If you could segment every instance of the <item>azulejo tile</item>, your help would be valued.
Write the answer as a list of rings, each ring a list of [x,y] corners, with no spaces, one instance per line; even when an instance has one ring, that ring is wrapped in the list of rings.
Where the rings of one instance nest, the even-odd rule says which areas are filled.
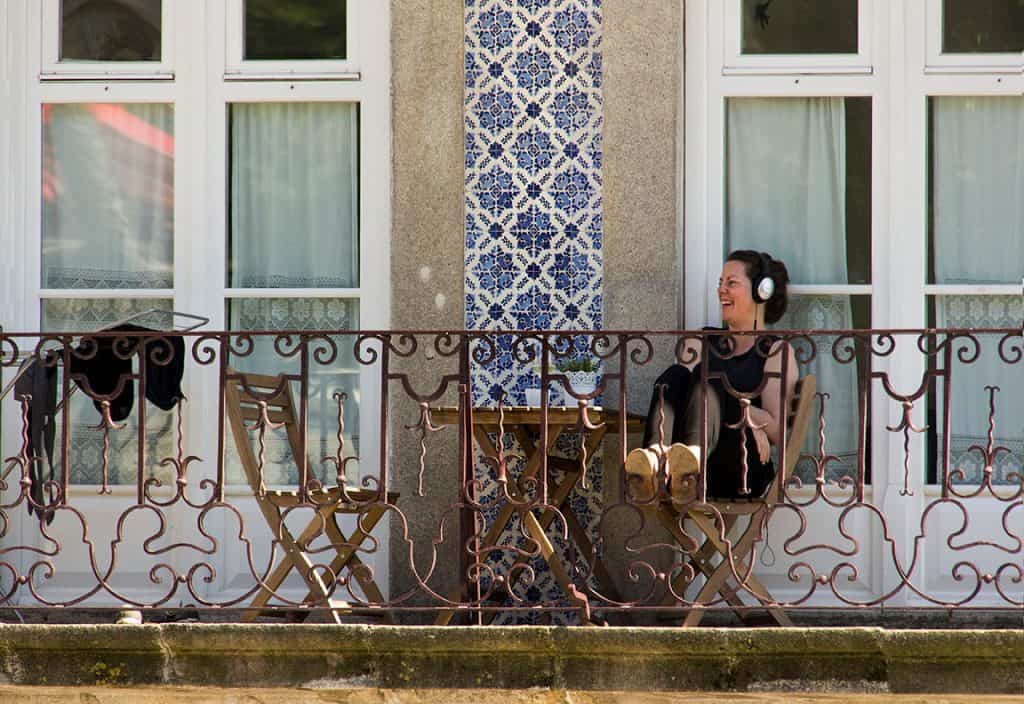
[[[465,250],[466,324],[468,329],[599,329],[603,326],[602,191],[601,0],[465,0],[466,246]],[[516,357],[512,336],[496,336],[490,361],[474,366],[474,402],[524,404],[525,390],[538,382],[534,373]],[[577,489],[570,502],[589,530],[600,515],[600,458],[595,458],[589,487]],[[519,593],[532,602],[550,602],[562,599],[550,575],[538,560],[530,562],[537,571]],[[512,569],[513,548],[495,558],[495,570]],[[488,496],[497,497],[492,479],[480,474]],[[514,530],[502,539],[511,547],[523,537]],[[586,340],[576,340],[577,354],[585,354]]]

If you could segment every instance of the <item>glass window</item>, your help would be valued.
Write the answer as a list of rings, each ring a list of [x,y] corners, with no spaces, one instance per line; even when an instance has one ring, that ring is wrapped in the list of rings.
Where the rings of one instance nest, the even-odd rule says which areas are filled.
[[[858,0],[783,0],[777,3],[770,0],[742,0],[742,53],[747,54],[856,54],[858,50]]]
[[[323,457],[337,455],[338,407],[334,394],[339,391],[347,395],[344,411],[346,457],[357,456],[359,444],[359,367],[354,356],[355,336],[332,336],[329,340],[315,339],[310,342],[310,386],[307,397],[308,407],[307,450],[310,473],[328,485],[334,482],[336,470],[333,464],[323,462]],[[229,300],[227,305],[231,331],[335,330],[359,330],[359,301],[351,299],[323,298],[261,298]],[[257,337],[249,356],[232,355],[231,366],[239,371],[272,375],[283,373],[300,374],[300,361],[297,355],[286,359],[284,355],[294,347],[282,342],[284,349],[276,349],[273,336]],[[294,485],[299,477],[286,432],[282,429],[267,434],[265,480],[269,484]],[[244,473],[232,446],[228,475],[230,483],[245,483]],[[351,462],[348,469],[350,478],[358,476],[357,462]],[[300,392],[299,385],[293,382],[292,393],[297,400]]]
[[[835,285],[871,283],[871,98],[852,98],[730,98],[727,102],[727,132],[726,249],[756,249],[766,251],[786,262],[793,283]]]
[[[871,283],[871,99],[827,97],[795,98],[730,98],[727,102],[726,213],[725,252],[737,249],[761,250],[784,262],[793,284],[839,287]],[[826,468],[826,478],[856,477],[857,450],[858,364],[841,364],[832,357],[836,336],[825,333],[812,336],[817,355],[800,369],[801,375],[812,373],[817,376],[818,390],[830,396],[826,407],[827,453],[839,457]],[[831,293],[791,295],[787,314],[774,327],[788,329],[845,329],[870,327],[870,296]],[[817,457],[817,433],[810,433],[804,451]],[[802,465],[796,474],[806,481],[813,478],[813,471]]]
[[[245,0],[245,21],[244,54],[245,60],[337,60],[346,58],[346,0]]]
[[[173,310],[171,299],[47,299],[42,302],[41,314],[42,330],[48,332],[87,332],[98,331],[152,309]],[[104,435],[97,427],[102,419],[91,399],[72,383],[73,392],[68,400],[70,417],[69,452],[69,480],[71,484],[101,485]],[[161,460],[175,456],[176,411],[163,411],[147,400],[147,477],[155,477],[173,485],[174,470],[170,465],[161,465]],[[136,394],[130,413],[122,422],[125,426],[110,430],[107,479],[109,485],[132,485],[136,483],[138,436],[138,399]],[[155,329],[168,330],[173,329],[173,320],[166,314],[152,313],[132,321],[136,324]],[[56,425],[54,467],[56,477],[60,477],[60,448],[62,444],[63,425],[58,417]],[[131,372],[138,373],[138,363],[133,359]],[[63,375],[66,371],[61,365],[57,372]],[[63,381],[58,378],[58,390]]]
[[[929,278],[931,283],[942,285],[1019,285],[1024,269],[1024,212],[1020,197],[1024,184],[1024,96],[945,96],[930,98]],[[978,359],[965,364],[954,354],[950,433],[951,469],[960,468],[966,473],[961,482],[978,483],[984,463],[981,454],[968,448],[987,446],[989,386],[999,386],[995,399],[996,409],[995,444],[1009,448],[1011,453],[1001,453],[995,464],[993,482],[1006,483],[1011,472],[1020,471],[1024,448],[1024,376],[999,355],[997,336],[977,335],[980,346]],[[1024,318],[1020,296],[966,295],[961,292],[928,297],[929,324],[944,328],[1018,328]],[[941,456],[942,389],[932,397],[933,458]],[[930,479],[935,482],[938,472],[933,465]]]
[[[68,289],[73,288],[112,289],[167,288],[173,287],[174,123],[173,107],[163,104],[48,104],[43,106],[43,215],[41,283],[44,288]]]
[[[929,280],[937,284],[1018,284],[1024,272],[1024,209],[1021,204],[1021,194],[1024,190],[1024,96],[991,96],[961,97],[952,96],[930,98],[931,186],[929,216]]]
[[[942,53],[1014,53],[1024,51],[1024,3],[1017,0],[942,0]]]
[[[343,288],[359,286],[358,181],[358,105],[354,103],[265,103],[232,105],[230,113],[230,206],[228,286],[254,288]]]
[[[161,61],[161,20],[162,0],[61,0],[60,60],[75,62],[150,61],[157,62]]]

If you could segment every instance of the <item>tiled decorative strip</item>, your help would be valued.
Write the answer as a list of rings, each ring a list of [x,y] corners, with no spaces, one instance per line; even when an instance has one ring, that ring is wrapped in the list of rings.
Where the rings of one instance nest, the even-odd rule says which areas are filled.
[[[600,0],[466,0],[465,109],[466,131],[466,239],[465,262],[466,326],[471,329],[599,329],[602,325],[602,233]],[[510,353],[484,373],[476,387],[479,400],[496,401],[502,391],[508,395],[507,402],[522,403],[529,376],[515,373]]]
[[[587,330],[602,328],[602,193],[601,0],[466,0],[465,106],[466,234],[465,263],[466,328]],[[497,358],[474,377],[474,401],[483,405],[525,403],[525,389],[536,384],[535,374],[514,362],[512,347],[499,341]],[[590,486],[576,489],[570,500],[584,525],[593,534],[600,514],[601,479],[599,456],[592,468]],[[535,561],[536,578],[523,595],[531,602],[553,601],[563,598],[548,571]],[[497,486],[482,462],[478,465],[487,501],[495,500]],[[517,525],[501,538],[505,544],[523,539]],[[508,555],[494,569],[507,575],[513,563]],[[558,447],[558,454],[574,458],[576,447]],[[510,471],[515,476],[523,464],[510,459]],[[510,456],[517,455],[513,439],[506,438]],[[551,535],[558,546],[567,549],[559,536]]]

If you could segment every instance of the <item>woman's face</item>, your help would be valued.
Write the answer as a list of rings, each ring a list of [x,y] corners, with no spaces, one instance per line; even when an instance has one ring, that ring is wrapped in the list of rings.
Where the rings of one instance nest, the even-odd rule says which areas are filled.
[[[730,260],[725,262],[718,284],[717,292],[721,310],[722,323],[729,327],[746,327],[752,325],[756,314],[756,305],[752,296],[752,285],[743,262]]]

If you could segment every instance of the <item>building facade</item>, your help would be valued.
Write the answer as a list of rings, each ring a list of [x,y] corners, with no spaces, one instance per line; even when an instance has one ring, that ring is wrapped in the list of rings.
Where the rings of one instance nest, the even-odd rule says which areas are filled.
[[[812,330],[821,350],[854,329],[1020,328],[1024,266],[1024,11],[1017,2],[997,0],[832,0],[825,2],[723,0],[339,0],[335,2],[227,0],[4,0],[0,10],[0,240],[4,252],[0,322],[7,331],[88,332],[153,308],[203,316],[211,330],[682,330],[719,321],[715,284],[727,251],[757,248],[785,261],[792,279],[790,313],[777,327]],[[1024,378],[989,348],[957,385],[952,438],[941,434],[942,398],[933,388],[909,418],[891,397],[877,396],[858,427],[858,390],[871,370],[820,355],[806,364],[827,394],[829,480],[839,480],[868,464],[870,502],[889,519],[884,528],[862,513],[832,537],[839,544],[847,531],[864,543],[854,594],[875,596],[900,577],[888,560],[892,538],[909,560],[926,505],[943,492],[935,449],[947,444],[966,484],[978,484],[989,468],[997,486],[1019,484],[1024,450]],[[341,362],[323,381],[322,398],[340,389],[357,398],[348,438],[364,456],[389,436],[394,488],[413,497],[420,443],[399,427],[415,418],[393,416],[389,427],[376,410],[389,401],[366,369]],[[199,456],[217,456],[216,437],[201,433],[218,401],[214,369],[188,370],[186,425]],[[533,378],[510,357],[474,376],[474,403],[522,403]],[[69,469],[83,511],[118,515],[95,490],[97,465],[84,444]],[[927,355],[902,349],[878,362],[903,394],[913,392],[930,367]],[[392,543],[369,560],[396,594],[416,583],[402,568],[401,533],[392,521]],[[606,460],[601,480],[580,495],[588,530],[597,531],[601,507],[623,500]],[[997,385],[1001,419],[996,439],[1009,450],[997,462],[971,452],[989,434],[989,385]],[[935,545],[926,580],[938,594],[958,589],[949,561]],[[244,553],[223,555],[217,589],[243,589]],[[448,503],[425,500],[414,537],[429,542]],[[643,411],[656,367],[635,370],[629,409]],[[977,531],[1001,533],[1002,503],[994,496],[972,525]],[[763,570],[785,596],[790,565],[781,559]],[[934,534],[954,533],[961,516],[936,512]],[[16,446],[20,430],[5,410],[5,445]],[[130,584],[142,590],[149,564],[141,560]],[[259,348],[250,360],[266,369],[274,350]],[[456,483],[455,467],[443,467],[432,481]],[[171,415],[152,443],[171,442]],[[926,433],[893,432],[903,419]],[[321,455],[334,450],[321,427]],[[310,417],[324,427],[330,408]]]

